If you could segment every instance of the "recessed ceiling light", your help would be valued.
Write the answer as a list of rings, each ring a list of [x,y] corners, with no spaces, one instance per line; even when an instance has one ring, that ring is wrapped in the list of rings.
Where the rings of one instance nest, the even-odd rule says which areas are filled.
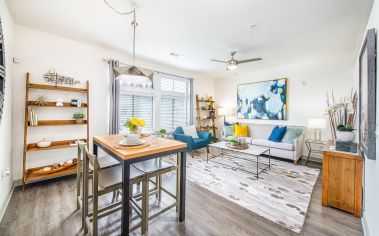
[[[250,25],[250,30],[253,30],[257,25],[258,24],[254,24]]]
[[[178,53],[172,52],[168,55],[175,57],[179,57],[180,55]]]

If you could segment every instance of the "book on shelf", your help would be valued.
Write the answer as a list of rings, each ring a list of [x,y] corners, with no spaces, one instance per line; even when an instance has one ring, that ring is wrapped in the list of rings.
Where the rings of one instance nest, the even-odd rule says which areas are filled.
[[[30,126],[37,126],[38,124],[38,116],[36,115],[34,110],[32,108],[29,113],[29,120]]]

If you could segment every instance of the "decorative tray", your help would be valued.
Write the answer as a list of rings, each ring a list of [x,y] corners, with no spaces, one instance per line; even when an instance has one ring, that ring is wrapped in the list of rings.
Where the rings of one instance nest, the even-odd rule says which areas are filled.
[[[77,163],[76,161],[70,164],[66,164],[58,168],[53,169],[52,167],[50,170],[43,170],[44,168],[39,169],[31,172],[31,174],[43,175],[55,173],[61,171],[62,171],[76,165]]]
[[[226,145],[228,147],[234,149],[240,149],[238,150],[248,149],[249,147],[247,143],[244,144],[231,142],[227,142]]]

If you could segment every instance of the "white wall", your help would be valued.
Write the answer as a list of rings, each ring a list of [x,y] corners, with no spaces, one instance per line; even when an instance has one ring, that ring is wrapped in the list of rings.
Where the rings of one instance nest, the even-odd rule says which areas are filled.
[[[307,119],[312,117],[317,118],[324,117],[326,105],[326,93],[334,90],[335,98],[341,98],[349,95],[353,85],[354,57],[354,53],[344,54],[329,58],[319,58],[314,60],[301,63],[285,65],[278,67],[265,69],[236,75],[231,77],[215,79],[215,92],[218,105],[222,107],[236,107],[236,94],[237,84],[249,83],[269,80],[281,78],[288,78],[288,121],[249,120],[245,119],[238,119],[239,122],[244,123],[284,124],[293,125],[307,126]],[[330,131],[327,129],[322,131],[325,140],[330,136]],[[313,131],[308,131],[308,136],[313,135]],[[219,125],[223,124],[220,118]]]
[[[131,57],[112,50],[72,40],[21,26],[15,25],[14,30],[15,34],[14,45],[14,56],[22,62],[14,65],[14,104],[13,108],[14,120],[13,129],[14,133],[13,158],[14,180],[21,179],[22,171],[23,130],[24,118],[25,88],[25,72],[31,72],[31,82],[43,83],[42,74],[54,67],[58,73],[70,76],[82,81],[90,80],[90,136],[105,134],[108,132],[108,110],[109,98],[108,67],[107,63],[103,62],[101,58],[114,58],[126,63],[131,63]],[[40,127],[36,128],[29,128],[30,137],[29,142],[37,141],[45,137],[54,140],[70,139],[78,137],[84,137],[84,128],[72,127]],[[37,152],[28,154],[28,167],[38,166],[75,157],[75,149],[71,150],[59,150],[52,152]],[[189,77],[196,77],[196,74],[147,61],[137,60],[136,65],[149,69]],[[40,113],[40,119],[71,119],[73,110],[64,111],[48,108],[48,112]],[[60,93],[48,93],[49,100],[54,100],[59,96],[67,99],[79,97],[75,94],[66,93],[63,97]],[[194,86],[196,95],[196,89],[204,87],[203,84],[208,82],[195,78]],[[32,98],[43,92],[33,92]]]
[[[377,134],[376,145],[377,155],[376,153],[377,160],[373,160],[365,159],[364,184],[364,197],[363,226],[365,230],[365,234],[373,236],[379,235],[379,189],[378,185],[379,181],[379,142],[378,133]],[[370,17],[367,25],[367,29],[376,28],[377,34],[377,50],[379,47],[379,37],[378,33],[379,25],[379,1],[376,0],[373,5]],[[377,81],[377,89],[376,118],[377,124],[376,122],[377,132],[379,131],[379,84]],[[359,55],[356,55],[356,61],[355,82],[357,89],[359,86]],[[379,68],[379,61],[377,58],[377,68]],[[378,78],[378,72],[377,75]]]
[[[0,0],[0,14],[3,30],[5,42],[6,66],[5,102],[2,119],[0,127],[0,172],[6,169],[11,169],[12,167],[12,122],[12,74],[11,70],[12,62],[11,63],[13,32],[13,20],[9,12],[6,4],[4,0]],[[7,205],[7,201],[11,192],[12,186],[13,184],[11,176],[5,177],[3,180],[0,175],[0,221]]]

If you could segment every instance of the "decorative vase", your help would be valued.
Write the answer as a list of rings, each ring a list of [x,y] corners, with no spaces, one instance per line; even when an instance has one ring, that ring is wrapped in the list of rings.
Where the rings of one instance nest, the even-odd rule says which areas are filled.
[[[354,140],[356,136],[355,132],[338,131],[337,129],[336,134],[336,138],[338,141],[349,142],[355,141]]]
[[[82,124],[83,123],[83,119],[75,119],[75,123],[78,124]]]
[[[140,143],[141,131],[139,128],[135,130],[129,130],[129,134],[126,135],[126,142],[129,144],[136,144]]]

